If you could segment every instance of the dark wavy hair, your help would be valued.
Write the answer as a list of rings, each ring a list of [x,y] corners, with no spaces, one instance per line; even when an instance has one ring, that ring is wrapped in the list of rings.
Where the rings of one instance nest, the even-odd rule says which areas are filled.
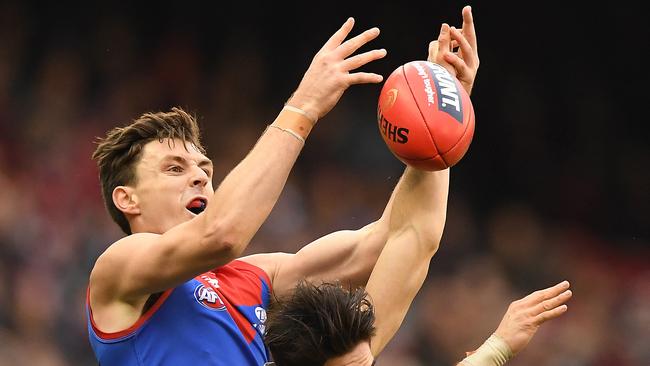
[[[131,228],[125,216],[114,204],[112,198],[112,192],[118,186],[135,184],[137,179],[135,166],[141,157],[144,146],[150,141],[167,139],[177,139],[194,144],[203,154],[205,152],[200,142],[200,131],[195,118],[180,108],[173,108],[168,112],[145,113],[127,126],[114,128],[107,133],[106,137],[97,139],[98,145],[91,158],[96,160],[99,170],[99,174],[103,199],[106,207],[113,219],[126,234],[131,234]]]
[[[327,283],[316,285],[301,280],[292,294],[282,299],[277,299],[271,304],[268,313],[265,341],[277,366],[322,366],[328,359],[340,356],[350,351],[362,341],[369,341],[375,331],[374,325],[375,319],[374,309],[364,288],[346,289],[339,284]]]

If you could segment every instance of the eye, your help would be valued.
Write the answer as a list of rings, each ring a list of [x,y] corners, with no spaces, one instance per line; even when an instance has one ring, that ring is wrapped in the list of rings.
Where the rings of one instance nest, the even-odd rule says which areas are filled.
[[[181,173],[183,172],[183,168],[177,165],[172,165],[174,166],[171,166],[167,169],[168,171],[177,173]]]
[[[212,176],[212,171],[207,169],[203,169],[203,170],[209,178],[210,177]]]

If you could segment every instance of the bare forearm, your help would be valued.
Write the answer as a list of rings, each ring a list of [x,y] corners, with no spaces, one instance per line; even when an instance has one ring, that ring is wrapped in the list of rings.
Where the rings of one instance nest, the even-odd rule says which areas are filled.
[[[211,204],[206,211],[208,224],[214,224],[218,229],[213,230],[220,235],[228,235],[228,241],[234,245],[234,252],[241,253],[267,217],[279,197],[291,170],[303,146],[302,142],[296,137],[278,128],[268,128],[245,158],[229,173],[215,192]],[[304,117],[288,111],[282,111],[274,123],[281,126],[304,125]]]
[[[449,169],[435,172],[427,172],[407,167],[392,193],[388,203],[382,214],[381,218],[376,222],[372,229],[378,243],[375,254],[379,255],[390,235],[402,230],[408,225],[417,228],[433,228],[441,232],[445,224],[449,181]]]
[[[210,230],[214,237],[221,235],[228,236],[227,244],[232,244],[234,254],[241,253],[257,230],[265,220],[276,202],[292,167],[302,147],[301,139],[306,137],[317,120],[327,114],[335,105],[349,86],[354,84],[377,83],[384,79],[379,75],[370,73],[349,72],[354,69],[385,56],[385,50],[375,50],[354,56],[354,62],[348,62],[347,58],[362,46],[378,36],[379,30],[375,28],[366,31],[343,43],[355,22],[350,18],[325,44],[314,57],[300,84],[286,105],[291,111],[284,109],[273,123],[277,128],[271,128],[263,135],[248,156],[229,174],[216,192],[214,198],[216,208],[212,210],[207,225],[217,225],[216,230]]]
[[[408,227],[417,232],[419,236],[426,239],[422,242],[436,249],[444,228],[446,217],[449,182],[449,169],[431,172],[422,171],[408,167],[396,189],[390,214],[388,236],[404,231]]]
[[[372,353],[378,355],[399,328],[410,305],[426,277],[430,260],[437,250],[445,219],[449,175],[449,171],[425,172],[408,168],[395,190],[390,210],[388,239],[368,281],[367,290],[373,300],[376,313],[376,333],[371,343]]]
[[[358,269],[354,278],[359,281],[352,283],[366,284],[390,235],[394,235],[409,225],[422,237],[431,238],[424,243],[436,250],[445,222],[449,174],[448,170],[440,172],[424,172],[407,167],[400,180],[393,191],[380,219],[363,229],[367,232],[360,233],[360,240],[352,261]],[[397,208],[394,215],[393,212],[395,205]]]

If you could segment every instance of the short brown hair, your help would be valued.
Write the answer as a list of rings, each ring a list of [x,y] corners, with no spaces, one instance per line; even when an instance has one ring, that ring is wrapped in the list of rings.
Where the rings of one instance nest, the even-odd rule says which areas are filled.
[[[177,139],[194,144],[203,154],[205,152],[200,142],[200,132],[195,118],[180,108],[172,108],[170,112],[145,113],[125,127],[117,127],[109,131],[105,138],[97,138],[97,148],[91,158],[97,161],[102,193],[105,205],[112,218],[127,235],[132,233],[130,226],[126,217],[114,204],[112,198],[112,193],[115,188],[122,185],[131,185],[137,182],[135,165],[141,158],[143,147],[152,140]]]
[[[340,284],[326,283],[315,285],[302,280],[296,287],[293,294],[284,299],[275,299],[268,310],[268,320],[265,337],[265,341],[277,366],[287,366],[322,365],[329,359],[340,356],[350,351],[362,341],[369,341],[375,331],[374,324],[375,318],[373,305],[368,298],[368,294],[363,288],[345,289]]]

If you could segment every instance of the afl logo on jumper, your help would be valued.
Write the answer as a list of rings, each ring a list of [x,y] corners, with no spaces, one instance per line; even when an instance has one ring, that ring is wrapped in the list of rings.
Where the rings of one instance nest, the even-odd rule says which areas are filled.
[[[194,291],[194,296],[198,303],[211,310],[223,311],[227,309],[224,304],[215,290],[202,284],[199,284]]]

